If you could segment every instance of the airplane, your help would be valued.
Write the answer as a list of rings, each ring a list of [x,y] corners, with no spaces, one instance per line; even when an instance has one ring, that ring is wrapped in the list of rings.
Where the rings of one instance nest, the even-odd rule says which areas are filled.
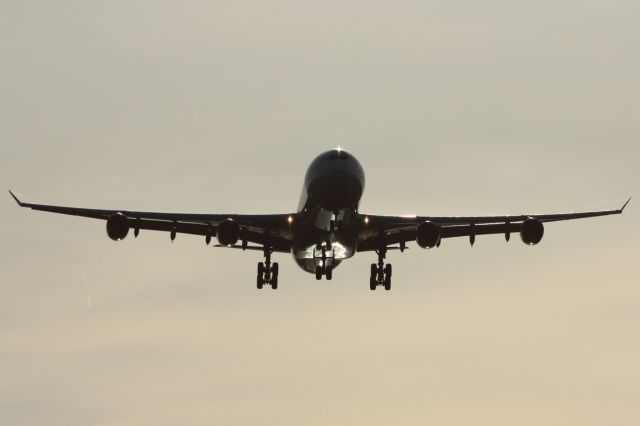
[[[216,247],[222,247],[262,251],[265,261],[257,264],[257,289],[269,284],[273,290],[278,288],[279,264],[270,260],[273,253],[290,253],[299,267],[321,279],[331,280],[335,268],[342,262],[360,252],[375,252],[378,261],[370,266],[369,288],[374,291],[379,285],[389,291],[391,287],[392,265],[385,261],[388,250],[405,251],[407,243],[416,242],[419,247],[428,249],[440,246],[443,238],[468,237],[472,247],[478,235],[503,234],[508,243],[512,233],[518,233],[525,244],[532,246],[543,240],[544,223],[616,214],[621,214],[631,199],[630,197],[620,209],[612,210],[554,214],[527,214],[495,216],[389,216],[361,213],[358,208],[365,186],[364,169],[354,156],[340,147],[323,153],[316,157],[307,169],[298,208],[295,212],[279,214],[195,214],[91,209],[24,203],[9,191],[19,206],[36,210],[106,220],[106,233],[114,242],[124,239],[132,228],[134,236],[138,237],[140,230],[168,231],[172,242],[178,233],[204,236],[206,244],[210,244],[213,237],[217,239]]]

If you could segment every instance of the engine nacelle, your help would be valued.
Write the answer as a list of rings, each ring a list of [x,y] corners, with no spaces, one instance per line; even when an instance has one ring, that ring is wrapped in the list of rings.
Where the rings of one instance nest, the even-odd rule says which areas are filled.
[[[520,234],[523,242],[528,245],[535,245],[539,243],[542,239],[544,234],[544,228],[543,224],[540,220],[533,218],[528,218],[523,222]]]
[[[441,236],[441,232],[440,227],[436,224],[430,221],[426,221],[417,226],[416,233],[416,241],[418,245],[422,248],[431,248],[435,247],[439,243]]]
[[[110,238],[115,241],[119,241],[124,239],[127,235],[129,231],[129,220],[123,213],[118,212],[110,216],[109,216],[106,222],[106,227],[107,233]]]
[[[232,246],[236,244],[239,239],[240,235],[240,226],[235,220],[231,219],[226,219],[219,224],[217,232],[217,239],[220,245],[225,246]]]

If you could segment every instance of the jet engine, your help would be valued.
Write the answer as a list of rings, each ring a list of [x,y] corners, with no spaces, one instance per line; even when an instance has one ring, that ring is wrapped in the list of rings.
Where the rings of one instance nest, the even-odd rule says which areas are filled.
[[[439,242],[441,237],[440,227],[436,224],[430,221],[425,221],[417,226],[416,233],[416,241],[418,245],[422,248],[432,248],[436,246]]]
[[[236,244],[239,239],[240,235],[240,227],[238,223],[232,219],[226,219],[219,224],[217,232],[217,238],[220,245],[225,246],[231,246]]]
[[[533,218],[528,218],[523,222],[520,234],[523,242],[528,245],[534,245],[538,244],[541,240],[544,234],[544,228],[543,224],[540,220]]]
[[[123,240],[127,236],[129,229],[129,219],[123,214],[119,212],[113,214],[107,218],[106,225],[107,234],[112,240],[117,241]]]

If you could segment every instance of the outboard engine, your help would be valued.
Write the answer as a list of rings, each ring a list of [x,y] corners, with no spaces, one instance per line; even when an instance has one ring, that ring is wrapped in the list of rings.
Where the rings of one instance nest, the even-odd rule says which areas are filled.
[[[240,226],[235,220],[231,219],[227,219],[218,224],[217,237],[218,241],[220,245],[225,246],[232,246],[236,244],[239,239],[240,235]]]
[[[430,221],[425,221],[417,226],[416,233],[416,241],[418,245],[422,248],[432,248],[436,246],[439,242],[441,237],[441,232],[440,227],[436,224]]]
[[[115,241],[119,241],[124,239],[127,235],[129,230],[129,220],[122,212],[118,212],[110,216],[109,216],[106,222],[106,227],[107,233],[110,238]]]
[[[544,234],[544,228],[543,224],[540,220],[533,218],[528,218],[523,222],[520,234],[523,242],[528,245],[534,245],[538,244],[541,240]]]

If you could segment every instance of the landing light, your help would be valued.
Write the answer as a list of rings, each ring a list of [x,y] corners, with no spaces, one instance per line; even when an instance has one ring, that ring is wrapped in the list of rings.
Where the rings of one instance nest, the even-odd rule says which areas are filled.
[[[365,225],[368,225],[369,223],[369,218],[367,217],[365,217],[364,220]]]
[[[287,220],[289,224],[292,224],[293,222],[293,218],[292,216],[288,216]]]

